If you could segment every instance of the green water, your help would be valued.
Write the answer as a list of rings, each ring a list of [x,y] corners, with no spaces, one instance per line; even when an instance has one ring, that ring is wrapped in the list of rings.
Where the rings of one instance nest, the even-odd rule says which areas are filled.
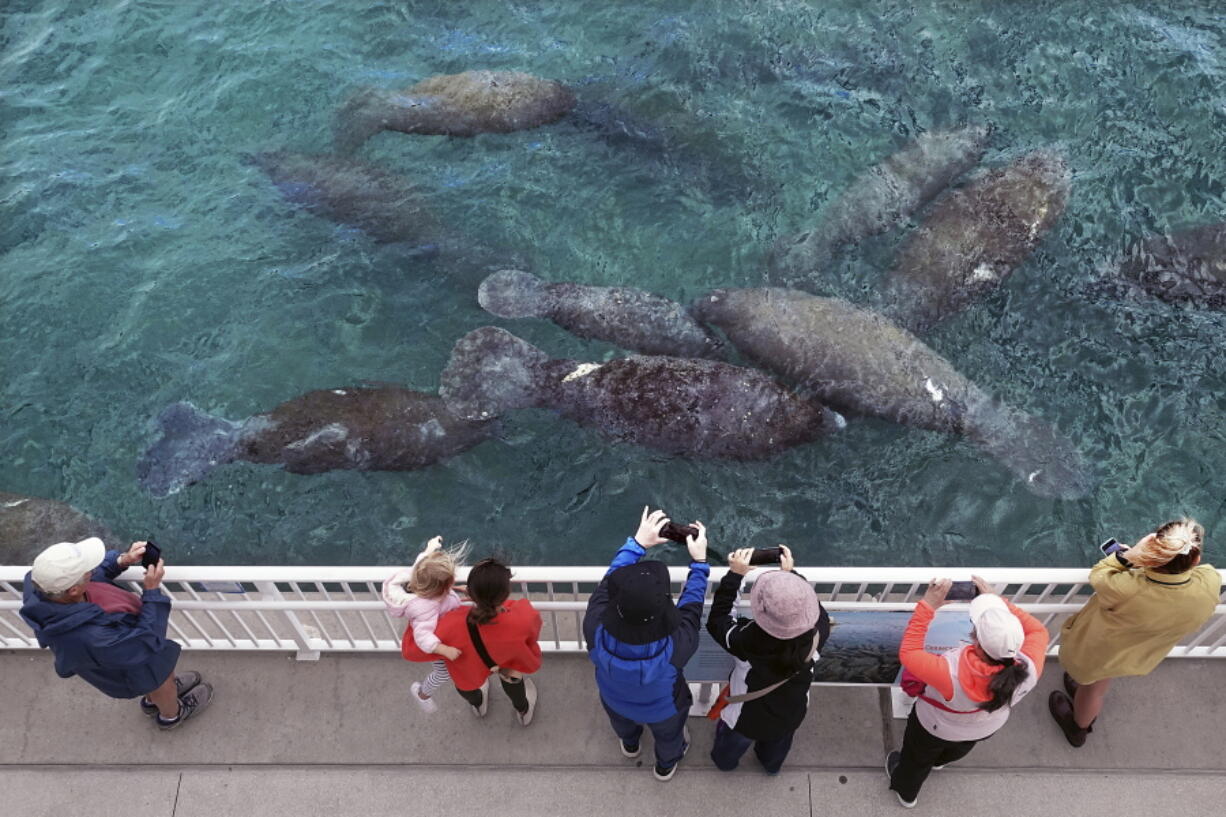
[[[0,135],[4,173],[0,197],[0,490],[61,499],[109,523],[121,537],[155,535],[178,563],[364,563],[401,561],[434,532],[505,550],[519,563],[603,563],[648,502],[710,524],[714,546],[791,542],[804,564],[1085,564],[1099,536],[1130,539],[1178,513],[1199,517],[1213,540],[1226,502],[1222,314],[1094,294],[1099,268],[1139,233],[1226,219],[1226,74],[1221,63],[1226,20],[1218,2],[637,3],[11,2],[0,12]],[[814,223],[816,211],[854,177],[925,129],[989,122],[996,128],[984,164],[996,166],[1034,147],[1058,146],[1075,172],[1069,207],[1055,229],[1003,289],[926,338],[965,375],[1000,397],[1057,425],[1095,466],[1100,479],[1091,497],[1062,502],[1038,498],[965,441],[869,419],[764,463],[690,462],[615,443],[540,411],[512,415],[502,438],[420,472],[293,475],[265,466],[232,464],[165,500],[144,495],[134,476],[135,460],[156,437],[152,418],[178,399],[237,421],[309,390],[379,380],[433,391],[454,339],[479,325],[500,324],[556,355],[600,361],[615,351],[538,321],[501,321],[483,313],[446,258],[421,259],[293,207],[243,155],[273,149],[327,152],[334,111],[356,86],[405,87],[427,76],[479,68],[519,70],[567,82],[580,97],[611,102],[668,128],[663,151],[564,123],[527,132],[462,139],[382,133],[364,147],[360,158],[411,176],[441,219],[472,243],[517,259],[546,279],[637,286],[685,301],[714,286],[758,286],[771,240]],[[904,230],[853,247],[830,274],[831,291],[864,303]]]

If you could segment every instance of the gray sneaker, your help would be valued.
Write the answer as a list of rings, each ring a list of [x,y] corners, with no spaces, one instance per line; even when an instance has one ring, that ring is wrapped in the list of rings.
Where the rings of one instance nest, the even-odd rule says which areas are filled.
[[[537,701],[537,690],[534,683],[531,678],[525,677],[522,680],[526,697],[528,702],[528,707],[527,711],[523,713],[516,711],[516,716],[520,724],[526,727],[531,723],[534,715]]]
[[[201,683],[203,679],[200,673],[195,671],[185,671],[176,675],[176,696],[180,698]],[[143,714],[151,717],[159,714],[157,706],[148,701],[147,696],[140,699],[140,707]]]
[[[173,720],[168,722],[163,720],[160,716],[155,719],[159,729],[168,730],[177,728],[188,719],[203,711],[210,703],[214,694],[212,685],[202,682],[179,699],[180,705],[178,716]]]

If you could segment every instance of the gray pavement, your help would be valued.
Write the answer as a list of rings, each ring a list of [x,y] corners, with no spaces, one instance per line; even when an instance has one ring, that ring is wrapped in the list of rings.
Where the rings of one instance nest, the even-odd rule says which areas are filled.
[[[181,667],[201,670],[218,690],[212,709],[175,731],[159,733],[131,702],[110,701],[78,679],[59,680],[46,653],[0,653],[0,816],[37,817],[75,812],[109,816],[471,814],[488,807],[503,815],[732,814],[736,813],[866,815],[903,813],[885,786],[881,765],[885,750],[896,747],[902,731],[878,689],[817,687],[783,775],[768,779],[749,755],[736,773],[722,774],[710,765],[711,722],[691,719],[692,750],[673,781],[659,784],[650,773],[650,739],[640,761],[623,759],[596,699],[589,665],[583,656],[549,656],[536,679],[541,696],[536,721],[526,730],[515,723],[509,702],[496,690],[486,720],[475,719],[455,693],[440,693],[440,712],[426,717],[408,700],[408,684],[427,670],[389,655],[326,656],[316,663],[276,655],[185,653]],[[1151,676],[1119,682],[1091,739],[1080,751],[1069,747],[1044,712],[1047,693],[1059,684],[1060,666],[1053,661],[1038,689],[1014,714],[1007,726],[960,763],[931,777],[914,813],[981,815],[1219,815],[1226,795],[1226,662],[1170,659]]]

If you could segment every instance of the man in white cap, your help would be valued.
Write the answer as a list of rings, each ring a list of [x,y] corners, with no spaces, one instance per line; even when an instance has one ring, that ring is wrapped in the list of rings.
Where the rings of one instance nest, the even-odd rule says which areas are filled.
[[[139,698],[142,711],[153,717],[159,729],[173,729],[206,707],[214,690],[196,672],[174,673],[181,647],[166,637],[171,601],[159,588],[165,571],[162,559],[147,567],[140,597],[111,581],[132,565],[141,564],[147,542],[135,542],[126,553],[107,551],[101,539],[90,538],[77,542],[61,542],[47,548],[35,558],[31,571],[25,576],[22,618],[30,625],[42,646],[53,650],[57,675],[66,678],[77,675],[113,698]]]

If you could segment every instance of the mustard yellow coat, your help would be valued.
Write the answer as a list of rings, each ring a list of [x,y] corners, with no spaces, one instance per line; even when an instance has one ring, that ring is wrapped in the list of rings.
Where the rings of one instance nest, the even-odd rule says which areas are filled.
[[[1202,627],[1212,614],[1219,601],[1221,578],[1217,570],[1208,565],[1200,565],[1184,573],[1165,574],[1152,570],[1124,566],[1113,553],[1095,565],[1090,573],[1090,582],[1095,592],[1083,608],[1062,625],[1059,661],[1067,673],[1079,683],[1086,684],[1113,677],[1149,674],[1182,637]]]

